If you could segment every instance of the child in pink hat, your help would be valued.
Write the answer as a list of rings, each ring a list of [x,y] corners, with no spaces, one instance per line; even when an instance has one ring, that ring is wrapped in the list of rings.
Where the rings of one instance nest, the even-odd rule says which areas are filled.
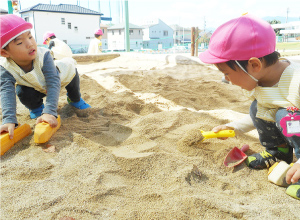
[[[58,60],[67,57],[71,57],[72,59],[73,54],[71,48],[64,42],[56,37],[56,36],[53,32],[47,31],[43,36],[43,44],[48,45],[48,49],[52,51],[53,53],[54,59]]]
[[[2,119],[1,132],[8,131],[11,139],[14,134],[14,129],[18,124],[16,113],[16,93],[20,100],[30,111],[30,118],[34,119],[37,118],[37,123],[44,121],[49,123],[53,127],[57,127],[57,112],[58,100],[61,87],[65,87],[68,93],[68,103],[78,109],[85,109],[91,107],[82,100],[80,92],[79,81],[79,77],[75,67],[75,62],[54,62],[49,50],[45,48],[37,47],[36,42],[30,32],[32,25],[16,15],[9,14],[0,16],[0,44],[1,48],[0,71],[1,75],[0,77],[1,91],[0,89],[2,112]],[[44,106],[43,99],[47,95],[46,101]]]
[[[260,153],[253,154],[247,158],[246,163],[250,168],[257,169],[261,169],[268,168],[278,160],[283,160],[290,164],[293,160],[293,147],[298,160],[288,172],[286,176],[287,183],[293,183],[288,189],[291,195],[300,200],[300,91],[300,65],[291,61],[284,59],[279,59],[280,54],[275,51],[276,41],[276,36],[274,30],[268,22],[247,14],[231,20],[218,27],[211,37],[208,50],[199,55],[200,60],[205,63],[214,64],[224,75],[226,80],[241,87],[245,92],[248,97],[254,100],[250,107],[250,115],[241,120],[218,126],[212,129],[215,132],[227,129],[233,129],[239,132],[246,132],[255,128],[258,130],[260,142],[266,149]],[[289,117],[289,113],[298,117]],[[288,127],[292,133],[287,133]],[[287,123],[291,121],[294,123]]]
[[[94,34],[95,38],[91,40],[89,46],[88,50],[88,54],[101,54],[102,52],[102,43],[101,41],[103,33],[101,29],[97,29],[99,30],[96,30]]]

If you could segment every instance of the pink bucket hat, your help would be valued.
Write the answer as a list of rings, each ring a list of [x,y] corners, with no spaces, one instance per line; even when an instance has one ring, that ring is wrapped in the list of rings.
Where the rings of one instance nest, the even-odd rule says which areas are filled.
[[[94,34],[101,35],[103,35],[103,33],[101,29],[97,30],[96,30]]]
[[[237,18],[233,19],[225,23],[216,29],[211,37],[208,50],[207,50],[199,55],[200,60],[206,63],[214,64],[226,62],[230,60],[248,60],[252,57],[260,58],[274,52],[276,44],[276,37],[275,33],[273,29],[269,23],[259,18],[247,14]]]
[[[43,36],[43,44],[47,44],[46,41],[47,39],[53,36],[54,36],[56,35],[52,32],[48,32],[50,31],[46,32]]]
[[[32,24],[27,22],[19,16],[11,14],[7,14],[9,15],[1,15],[0,18],[0,44],[1,48],[3,48],[7,46],[11,41],[20,35],[27,31],[30,31],[32,28]]]

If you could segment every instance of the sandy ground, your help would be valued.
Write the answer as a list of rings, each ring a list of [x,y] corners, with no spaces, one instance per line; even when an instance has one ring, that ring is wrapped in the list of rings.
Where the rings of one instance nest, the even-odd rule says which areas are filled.
[[[1,220],[32,219],[55,220],[68,216],[78,220],[115,219],[291,219],[300,219],[300,202],[285,194],[285,188],[274,185],[267,180],[267,170],[250,170],[244,163],[234,168],[224,167],[223,162],[226,155],[234,146],[241,147],[245,144],[250,144],[247,155],[264,150],[257,138],[256,130],[226,140],[208,139],[194,146],[181,146],[178,142],[189,130],[197,128],[207,131],[218,125],[243,117],[248,111],[249,101],[243,96],[240,88],[220,82],[223,75],[211,67],[200,64],[197,59],[188,56],[174,55],[124,53],[119,57],[107,62],[77,64],[78,70],[81,75],[81,88],[82,96],[93,108],[89,110],[79,111],[68,105],[66,99],[66,90],[62,90],[59,102],[59,113],[62,118],[62,126],[48,143],[38,145],[34,143],[32,134],[18,143],[1,158]],[[18,102],[18,118],[20,123],[28,123],[34,129],[35,120],[30,120],[27,109]]]

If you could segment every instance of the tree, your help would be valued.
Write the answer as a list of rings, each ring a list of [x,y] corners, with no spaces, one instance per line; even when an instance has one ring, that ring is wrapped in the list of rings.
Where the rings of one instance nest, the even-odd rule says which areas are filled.
[[[281,21],[274,19],[270,21],[267,22],[270,23],[271,25],[274,24],[281,24]],[[280,37],[280,32],[281,28],[275,28],[274,31],[278,37],[279,35]]]

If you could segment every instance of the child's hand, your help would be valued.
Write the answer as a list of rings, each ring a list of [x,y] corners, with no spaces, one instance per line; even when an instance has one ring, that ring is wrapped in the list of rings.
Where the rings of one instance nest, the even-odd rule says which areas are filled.
[[[300,178],[300,164],[296,163],[288,170],[288,171],[286,175],[286,181],[288,184],[293,183],[297,183]]]
[[[216,133],[223,130],[235,130],[233,129],[232,128],[225,125],[220,125],[215,127],[211,130]],[[221,138],[217,138],[220,139],[225,140],[229,137],[219,137]]]
[[[8,124],[1,125],[0,128],[1,129],[1,133],[4,132],[8,132],[9,134],[10,139],[13,139],[14,134],[15,124],[13,123],[6,123]]]
[[[58,121],[57,121],[56,117],[50,114],[43,114],[43,115],[37,118],[37,120],[36,124],[43,122],[45,122],[49,123],[49,125],[53,128],[57,126],[58,125]]]

